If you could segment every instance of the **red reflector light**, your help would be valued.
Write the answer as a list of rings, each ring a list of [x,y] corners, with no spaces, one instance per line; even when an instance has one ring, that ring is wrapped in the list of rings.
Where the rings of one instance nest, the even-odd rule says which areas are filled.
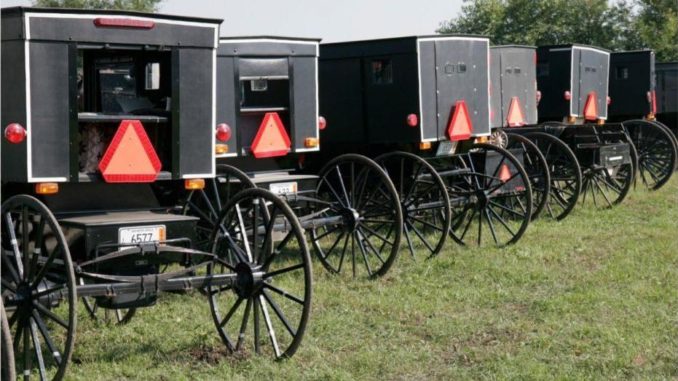
[[[99,164],[99,168],[105,181],[111,183],[142,183],[155,181],[161,168],[161,163],[140,121],[136,120],[122,120],[110,144],[106,150]]]
[[[447,129],[448,136],[450,141],[458,141],[470,139],[473,128],[465,101],[461,100],[456,102],[453,108],[453,114]]]
[[[98,27],[126,28],[143,29],[150,29],[154,28],[155,24],[153,21],[127,18],[95,18],[94,21],[94,25]]]
[[[571,92],[569,91],[565,91],[564,95],[564,99],[568,101],[570,101],[572,96],[571,97]]]
[[[598,117],[597,104],[597,97],[596,92],[590,92],[587,97],[584,109],[584,114],[585,120],[595,121]]]
[[[319,116],[318,119],[318,126],[319,130],[323,130],[327,127],[327,123],[325,118],[323,116]]]
[[[536,99],[537,103],[539,103],[541,99],[542,96],[541,91],[537,90],[536,93]]]
[[[657,112],[657,111],[656,91],[652,90],[650,94],[651,94],[651,102],[650,100],[651,108],[651,112],[654,114],[658,113]]]
[[[229,125],[225,123],[222,123],[217,125],[216,132],[216,139],[223,142],[230,140],[231,136],[231,129]]]
[[[610,96],[608,96],[607,99],[607,105],[610,105],[612,102],[612,100]]]
[[[26,137],[26,131],[23,126],[17,123],[11,123],[5,128],[4,135],[7,140],[11,143],[16,144],[20,143],[24,141]]]
[[[411,127],[416,127],[418,124],[418,116],[415,114],[409,114],[406,119],[407,125]]]
[[[274,112],[266,113],[254,139],[251,146],[251,150],[255,158],[266,158],[286,155],[290,151],[291,142],[282,122],[278,114]]]
[[[515,127],[524,126],[525,124],[523,113],[520,105],[518,97],[512,97],[508,112],[507,121],[509,127]]]

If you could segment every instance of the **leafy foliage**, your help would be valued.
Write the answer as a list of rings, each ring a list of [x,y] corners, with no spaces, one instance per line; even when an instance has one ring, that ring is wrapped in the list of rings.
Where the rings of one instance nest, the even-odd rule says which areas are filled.
[[[61,8],[103,9],[112,10],[128,10],[146,12],[157,12],[158,6],[163,0],[34,0],[33,5],[38,7]]]
[[[495,44],[525,44],[536,45],[570,43],[581,43],[604,47],[613,50],[627,50],[649,48],[656,50],[658,60],[678,60],[678,3],[674,0],[620,0],[610,3],[606,0],[466,0],[459,15],[453,19],[443,22],[438,30],[439,33],[458,33],[488,35]]]

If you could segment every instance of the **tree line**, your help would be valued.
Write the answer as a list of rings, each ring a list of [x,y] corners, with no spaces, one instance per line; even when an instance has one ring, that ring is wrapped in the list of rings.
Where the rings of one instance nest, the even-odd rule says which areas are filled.
[[[442,22],[437,32],[486,35],[491,38],[494,44],[514,44],[541,45],[575,43],[594,45],[616,51],[647,49],[654,49],[658,61],[678,60],[678,0],[672,0],[533,0],[465,0],[460,13],[452,19]]]

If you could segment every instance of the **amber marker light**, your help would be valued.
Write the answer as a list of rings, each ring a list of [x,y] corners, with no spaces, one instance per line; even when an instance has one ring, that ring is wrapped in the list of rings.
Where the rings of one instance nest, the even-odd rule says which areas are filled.
[[[37,183],[35,186],[35,190],[36,194],[45,195],[55,194],[59,192],[59,187],[58,183],[48,182],[46,183]]]
[[[185,182],[185,189],[188,190],[199,190],[204,189],[205,185],[205,180],[203,179],[186,179]]]

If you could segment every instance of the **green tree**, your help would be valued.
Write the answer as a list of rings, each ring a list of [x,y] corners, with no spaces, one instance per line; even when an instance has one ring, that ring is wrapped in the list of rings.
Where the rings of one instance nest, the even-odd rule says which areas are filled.
[[[157,11],[159,4],[164,0],[34,0],[32,5],[39,7],[64,8],[100,9],[117,10],[128,10],[146,12],[153,12]]]
[[[649,48],[655,49],[659,60],[678,59],[678,2],[674,0],[618,0],[613,3],[603,0],[466,0],[458,16],[441,24],[438,33],[451,33],[478,34],[489,36],[495,44],[524,44],[537,45],[571,43],[581,43],[604,47],[613,50],[627,50]]]

